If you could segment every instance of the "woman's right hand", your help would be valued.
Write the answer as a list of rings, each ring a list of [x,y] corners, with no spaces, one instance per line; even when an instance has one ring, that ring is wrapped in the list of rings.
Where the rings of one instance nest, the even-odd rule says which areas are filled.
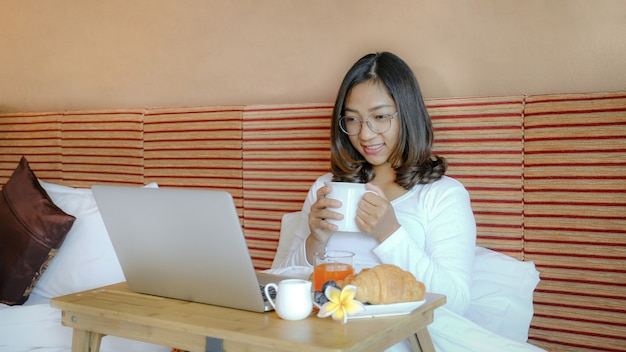
[[[337,226],[324,220],[327,219],[335,219],[339,220],[343,219],[343,215],[328,209],[331,208],[339,208],[341,205],[341,201],[334,199],[325,197],[331,190],[331,186],[323,186],[316,191],[317,201],[312,204],[308,217],[308,221],[310,232],[309,238],[307,240],[307,253],[313,253],[320,250],[323,250],[330,237],[333,232],[337,231]]]

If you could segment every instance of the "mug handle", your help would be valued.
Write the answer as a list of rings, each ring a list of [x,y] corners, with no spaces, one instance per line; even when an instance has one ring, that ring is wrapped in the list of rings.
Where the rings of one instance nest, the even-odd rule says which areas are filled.
[[[275,303],[272,298],[269,292],[269,288],[272,287],[274,288],[276,292],[278,292],[278,288],[276,284],[274,283],[269,283],[265,285],[264,288],[265,295],[271,305],[275,310],[276,308]]]

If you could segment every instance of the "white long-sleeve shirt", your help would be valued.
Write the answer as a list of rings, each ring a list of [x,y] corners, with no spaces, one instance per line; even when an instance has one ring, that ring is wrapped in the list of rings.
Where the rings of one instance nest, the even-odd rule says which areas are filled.
[[[470,303],[470,287],[476,237],[476,227],[468,193],[461,183],[449,177],[443,176],[440,180],[424,185],[418,185],[400,197],[391,202],[401,227],[383,242],[379,243],[372,237],[363,233],[351,233],[337,232],[332,235],[327,244],[327,249],[339,249],[348,250],[355,253],[355,271],[382,263],[393,264],[413,273],[418,280],[424,283],[427,291],[445,294],[447,298],[446,308],[460,314],[464,313]],[[332,178],[330,173],[319,177],[310,189],[302,209],[302,216],[288,255],[280,267],[293,266],[312,266],[306,259],[305,241],[311,231],[308,227],[308,216],[311,206],[316,200],[316,191]]]

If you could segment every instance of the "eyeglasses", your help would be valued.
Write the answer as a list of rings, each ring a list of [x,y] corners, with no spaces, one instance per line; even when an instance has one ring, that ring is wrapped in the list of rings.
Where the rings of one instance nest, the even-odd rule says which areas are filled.
[[[350,136],[357,135],[361,132],[363,122],[365,122],[370,130],[376,133],[383,133],[388,131],[391,126],[391,120],[398,115],[398,110],[394,114],[382,114],[376,115],[365,120],[361,120],[360,118],[353,116],[341,116],[339,119],[339,126],[343,132]]]

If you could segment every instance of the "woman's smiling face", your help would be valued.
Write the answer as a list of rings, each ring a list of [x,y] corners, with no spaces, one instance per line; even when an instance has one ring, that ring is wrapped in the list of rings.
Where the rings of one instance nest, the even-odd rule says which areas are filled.
[[[367,81],[354,86],[347,95],[344,106],[344,115],[357,117],[363,121],[374,118],[379,115],[390,115],[397,112],[397,108],[394,101],[381,83],[371,81]],[[400,124],[399,120],[400,116],[391,119],[391,126],[387,131],[380,133],[372,131],[364,121],[359,134],[349,136],[350,141],[353,146],[369,163],[375,167],[383,165],[387,163],[398,142]]]

